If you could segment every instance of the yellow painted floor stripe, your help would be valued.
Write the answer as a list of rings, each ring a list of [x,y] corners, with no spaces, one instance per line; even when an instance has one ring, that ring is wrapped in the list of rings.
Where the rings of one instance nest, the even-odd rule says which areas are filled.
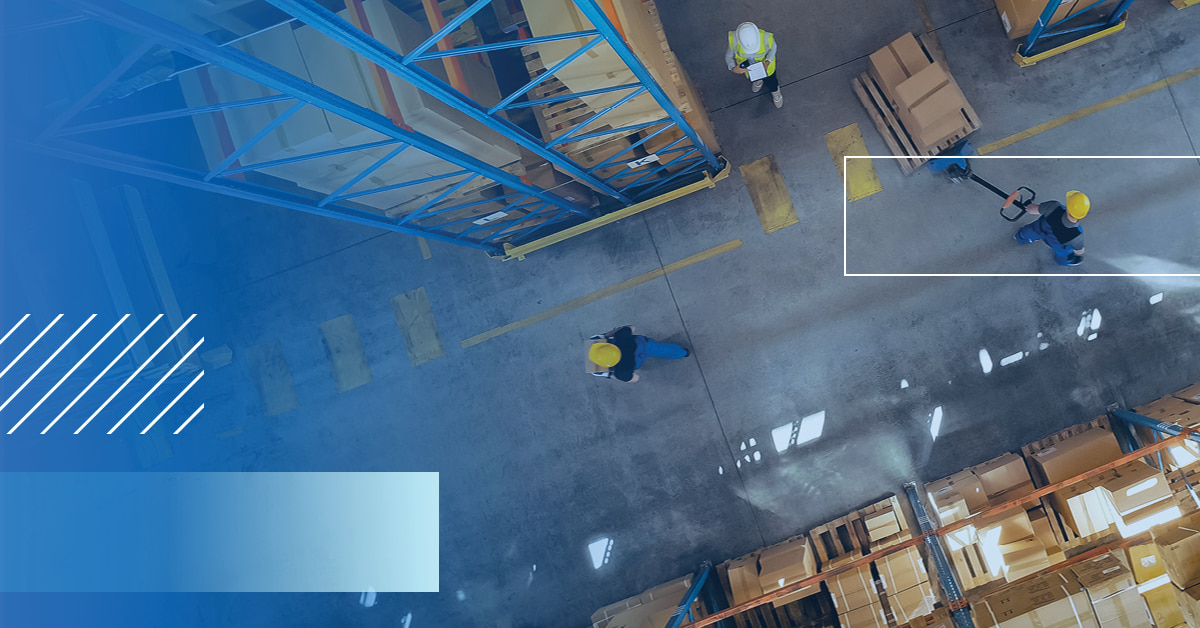
[[[1062,116],[1005,138],[978,148],[978,153],[984,155],[1014,144],[1044,132],[1083,118],[1094,113],[1123,104],[1130,102],[1138,98],[1200,75],[1200,66],[1195,67],[1094,105]]]
[[[254,380],[262,401],[265,416],[272,417],[297,409],[299,404],[290,369],[280,340],[274,339],[246,349],[246,357]]]
[[[433,315],[431,305],[423,286],[417,289],[395,297],[391,300],[396,320],[406,346],[412,366],[417,366],[444,356],[445,352],[443,340]]]
[[[881,191],[882,187],[871,159],[843,159],[847,156],[869,156],[860,128],[855,123],[826,134],[825,139],[831,155],[840,174],[846,182],[847,201],[855,201]]]
[[[417,236],[419,247],[423,260],[427,260],[431,259],[431,252],[427,239]]]
[[[739,169],[747,187],[764,232],[769,234],[798,222],[792,201],[772,153],[749,164],[742,165]]]
[[[339,392],[345,392],[373,381],[372,373],[365,357],[362,342],[352,315],[347,314],[320,324],[319,329],[335,382]]]
[[[465,349],[516,330],[524,328],[576,309],[689,266],[735,249],[742,245],[742,241],[737,239],[707,250],[661,268],[656,269],[564,303],[542,312],[506,325],[477,335],[462,341],[461,346]]]

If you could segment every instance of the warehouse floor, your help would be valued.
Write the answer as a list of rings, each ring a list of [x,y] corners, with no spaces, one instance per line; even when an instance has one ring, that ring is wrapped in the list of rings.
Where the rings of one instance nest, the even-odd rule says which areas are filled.
[[[1015,143],[993,154],[1030,159],[975,160],[976,170],[1002,187],[1027,185],[1049,200],[1077,188],[1093,195],[1085,265],[1061,270],[1043,245],[1018,246],[988,191],[922,171],[906,178],[892,162],[875,160],[883,191],[848,206],[845,260],[842,186],[822,136],[856,122],[872,154],[889,152],[849,86],[872,52],[907,31],[924,31],[917,3],[849,1],[737,3],[657,0],[670,42],[706,99],[733,176],[709,190],[504,264],[471,250],[431,242],[427,261],[415,239],[151,184],[142,185],[177,292],[209,344],[233,347],[235,361],[206,377],[207,410],[191,433],[171,440],[176,455],[156,468],[276,471],[439,471],[441,486],[441,593],[384,595],[368,610],[351,594],[288,596],[183,595],[169,606],[146,608],[135,595],[91,600],[112,617],[191,617],[199,625],[396,626],[411,612],[411,626],[582,627],[594,609],[695,570],[700,561],[720,562],[788,537],[898,490],[905,481],[935,479],[1101,413],[1108,403],[1136,406],[1200,380],[1200,277],[1077,276],[1135,273],[1200,274],[1200,160],[1040,160],[1040,156],[1189,156],[1200,143],[1200,78],[1192,78]],[[1177,11],[1163,0],[1136,3],[1125,31],[1030,68],[1018,69],[991,0],[928,0],[928,11],[954,75],[984,124],[971,141],[985,145],[1200,65],[1200,7]],[[584,339],[620,324],[692,348],[693,358],[649,362],[635,386],[585,376]],[[777,33],[786,104],[778,111],[723,67],[725,32],[748,18]],[[765,235],[737,166],[774,154],[800,222]],[[244,356],[247,347],[279,339],[298,393],[298,409],[267,419]],[[316,326],[352,313],[375,381],[339,394]],[[446,355],[413,367],[389,300],[424,286]],[[461,341],[735,240],[740,242],[675,272],[464,349]],[[771,430],[823,411],[826,422],[818,440],[778,452]],[[850,274],[1067,273],[1068,277],[844,277]],[[609,562],[594,569],[587,545],[602,536],[613,540]],[[1092,340],[1080,320],[1102,320]],[[981,350],[997,364],[985,374]]]

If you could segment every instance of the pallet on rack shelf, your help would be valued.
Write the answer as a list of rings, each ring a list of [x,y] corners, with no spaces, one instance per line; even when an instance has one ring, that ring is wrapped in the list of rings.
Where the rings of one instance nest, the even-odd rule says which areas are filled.
[[[733,616],[732,625],[738,628],[832,628],[836,612],[831,597],[823,587],[821,591],[778,607],[771,604],[764,604]],[[728,572],[730,560],[713,568],[717,579],[727,600],[733,605],[732,590]]]
[[[1200,404],[1200,383],[1196,383],[1188,387],[1173,394],[1172,396],[1185,401],[1196,404]]]
[[[1168,472],[1167,476],[1173,496],[1179,504],[1183,515],[1187,516],[1200,511],[1200,504],[1197,499],[1200,495],[1200,463],[1194,463],[1184,468]]]

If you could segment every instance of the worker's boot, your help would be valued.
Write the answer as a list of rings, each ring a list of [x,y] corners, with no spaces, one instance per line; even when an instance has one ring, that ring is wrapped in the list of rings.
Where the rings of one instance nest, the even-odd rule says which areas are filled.
[[[1066,266],[1076,266],[1081,264],[1083,260],[1081,256],[1074,254],[1070,254],[1067,258]]]
[[[781,108],[783,104],[783,97],[781,91],[776,90],[778,91],[772,92],[773,101],[776,108]]]
[[[762,88],[763,84],[763,80],[757,80],[752,82],[752,92],[755,93],[759,92]]]

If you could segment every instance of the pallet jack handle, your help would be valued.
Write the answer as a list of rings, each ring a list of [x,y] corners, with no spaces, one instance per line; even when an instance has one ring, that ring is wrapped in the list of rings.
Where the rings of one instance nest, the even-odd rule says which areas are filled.
[[[1035,191],[1023,185],[1010,194],[1000,189],[974,173],[966,156],[974,150],[965,138],[942,155],[930,161],[930,169],[935,172],[943,172],[954,182],[960,182],[965,179],[970,179],[996,194],[1005,200],[1000,210],[1000,215],[1009,222],[1016,222],[1026,215],[1028,205],[1032,203],[1036,197]],[[1011,215],[1006,210],[1014,205],[1020,212]]]

